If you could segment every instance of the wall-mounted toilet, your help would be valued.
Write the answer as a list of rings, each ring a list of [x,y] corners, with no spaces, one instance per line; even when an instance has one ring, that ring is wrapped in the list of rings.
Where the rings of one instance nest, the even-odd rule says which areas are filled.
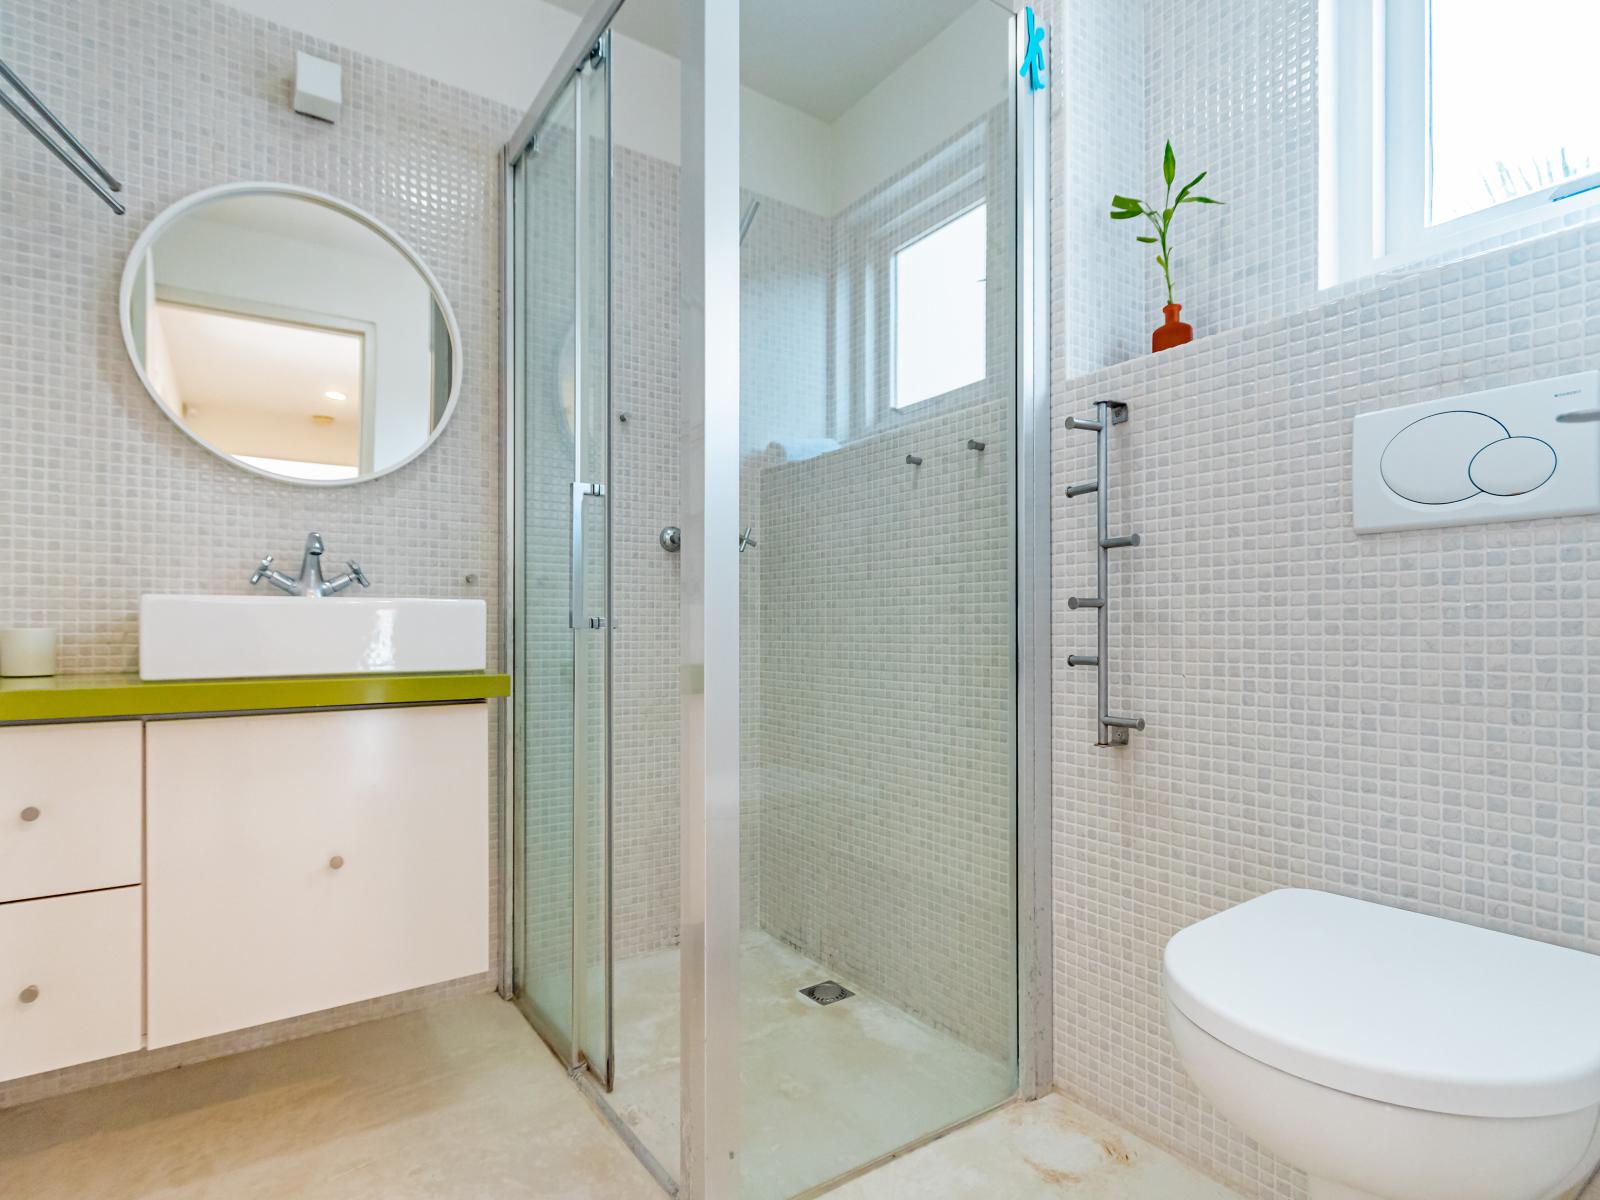
[[[1308,1172],[1313,1200],[1554,1200],[1575,1194],[1600,1163],[1600,956],[1317,891],[1282,889],[1191,925],[1171,939],[1164,954],[1169,1024],[1186,1072],[1219,1112],[1275,1155]]]

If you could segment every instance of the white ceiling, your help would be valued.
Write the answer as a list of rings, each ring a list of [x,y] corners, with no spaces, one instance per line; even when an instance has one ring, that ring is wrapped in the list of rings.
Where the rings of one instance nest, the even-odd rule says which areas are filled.
[[[832,124],[886,76],[970,8],[998,0],[804,0],[743,0],[741,9],[742,81],[746,87]],[[674,56],[678,55],[679,21],[678,0],[626,0],[614,25],[620,32]],[[580,13],[589,8],[592,0],[553,0],[558,6]]]

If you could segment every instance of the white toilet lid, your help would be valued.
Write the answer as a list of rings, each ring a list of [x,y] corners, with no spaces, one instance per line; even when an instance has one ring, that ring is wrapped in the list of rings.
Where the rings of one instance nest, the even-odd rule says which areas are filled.
[[[1173,936],[1164,954],[1168,995],[1179,1011],[1215,1038],[1252,1058],[1290,1074],[1358,1096],[1433,1112],[1490,1117],[1532,1117],[1574,1112],[1600,1101],[1600,956],[1318,891],[1292,889],[1272,892],[1199,922]]]

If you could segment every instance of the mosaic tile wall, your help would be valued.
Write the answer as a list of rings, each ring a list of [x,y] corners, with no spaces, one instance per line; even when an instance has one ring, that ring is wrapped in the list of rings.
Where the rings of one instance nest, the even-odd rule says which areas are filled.
[[[1070,378],[1139,356],[1147,350],[1149,322],[1143,283],[1150,266],[1147,248],[1136,242],[1128,224],[1107,219],[1112,195],[1129,192],[1144,176],[1147,157],[1144,114],[1144,6],[1095,0],[1054,0],[1044,8],[1051,28],[1051,154],[1056,224],[1051,271],[1057,283],[1052,340]]]
[[[770,806],[768,713],[774,688],[788,682],[779,676],[769,686],[764,651],[772,627],[768,622],[766,474],[798,444],[825,434],[829,400],[830,286],[837,222],[769,198],[763,198],[741,249],[741,527],[750,527],[755,544],[741,556],[741,707],[747,718],[741,726],[741,863],[744,925],[764,928],[769,899],[766,823]]]
[[[1070,309],[1072,285],[1087,278],[1090,289],[1116,288],[1131,264],[1142,288],[1133,340],[1142,354],[1166,297],[1152,249],[1133,242],[1136,222],[1115,224],[1116,239],[1135,252],[1131,260],[1100,265],[1094,239],[1081,228],[1085,220],[1111,227],[1102,208],[1086,214],[1077,203],[1076,178],[1104,178],[1109,168],[1144,188],[1143,197],[1161,194],[1160,148],[1169,136],[1175,147],[1180,185],[1202,170],[1210,172],[1201,190],[1228,202],[1226,209],[1187,207],[1175,223],[1173,269],[1177,298],[1201,338],[1369,290],[1382,280],[1355,280],[1318,292],[1319,183],[1319,0],[1151,0],[1131,10],[1096,0],[1062,0],[1070,11],[1064,34],[1072,68],[1062,77],[1079,118],[1065,122],[1069,148],[1068,215],[1076,252],[1066,274]],[[1128,79],[1137,79],[1143,90],[1143,129],[1092,105],[1124,100]],[[1534,233],[1549,233],[1600,217],[1600,205],[1591,204],[1538,223]],[[1434,265],[1528,239],[1527,231],[1496,236],[1433,260]],[[1136,137],[1139,148],[1133,175],[1128,173],[1125,139]],[[1119,359],[1085,365],[1081,356],[1068,367],[1075,374]]]
[[[1061,430],[1061,421],[1104,397],[1129,402],[1132,420],[1118,429],[1111,500],[1115,527],[1142,532],[1144,545],[1114,560],[1113,696],[1117,708],[1150,721],[1126,751],[1094,749],[1093,677],[1063,665],[1091,637],[1092,619],[1058,604],[1055,619],[1056,1068],[1059,1086],[1266,1199],[1299,1200],[1304,1180],[1229,1128],[1197,1095],[1176,1063],[1164,1023],[1159,954],[1178,928],[1274,887],[1311,886],[1600,952],[1600,754],[1593,700],[1600,686],[1600,516],[1361,536],[1350,530],[1350,433],[1354,414],[1600,366],[1600,225],[1427,271],[1314,308],[1067,383],[1057,372],[1053,581],[1058,598],[1081,590],[1093,569],[1093,498],[1063,499],[1063,486],[1092,472],[1092,439]]]
[[[762,852],[762,926],[853,981],[998,1057],[1013,1053],[1015,978],[1011,897],[1010,582],[1008,515],[1011,405],[991,400],[875,436],[819,458],[769,469],[762,488],[766,538],[762,545],[765,793]],[[983,452],[966,449],[969,437],[988,443]],[[908,452],[924,458],[920,468],[905,463]]]
[[[661,528],[678,523],[680,423],[679,360],[679,170],[670,164],[620,147],[615,154],[614,279],[613,523],[614,548],[613,931],[615,956],[619,959],[677,944],[679,917],[679,559],[664,552],[657,541]]]
[[[203,0],[17,0],[0,23],[0,53],[124,180],[128,217],[116,218],[13,122],[0,127],[0,452],[0,624],[56,626],[66,673],[136,670],[137,597],[172,588],[245,594],[250,570],[264,552],[296,562],[308,529],[323,531],[334,555],[360,557],[377,593],[482,598],[489,606],[493,639],[499,602],[498,147],[516,115],[494,103]],[[341,489],[302,489],[248,475],[197,446],[163,416],[141,387],[123,347],[116,306],[120,274],[135,237],[156,214],[194,190],[245,179],[274,179],[323,189],[372,212],[404,236],[436,273],[460,323],[465,350],[464,388],[457,414],[437,444],[416,463],[383,480]],[[345,68],[346,113],[333,127],[291,113],[287,83],[297,48],[334,58]]]
[[[1145,15],[1146,140],[1139,179],[1145,200],[1161,195],[1161,147],[1170,138],[1175,150],[1180,185],[1204,170],[1210,172],[1200,191],[1226,201],[1226,208],[1189,205],[1174,220],[1172,258],[1176,297],[1198,338],[1297,311],[1316,301],[1318,224],[1317,0],[1148,0]],[[1140,246],[1146,303],[1144,337],[1159,323],[1166,293],[1151,247]],[[1131,242],[1135,222],[1118,223],[1118,230]]]

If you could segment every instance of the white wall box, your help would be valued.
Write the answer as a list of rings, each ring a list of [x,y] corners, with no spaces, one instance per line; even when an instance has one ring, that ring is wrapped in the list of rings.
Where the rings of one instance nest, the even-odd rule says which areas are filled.
[[[135,720],[106,723],[0,727],[0,902],[27,899],[136,884],[141,881],[142,770],[142,725]]]
[[[0,1079],[9,1079],[139,1050],[141,1035],[141,888],[130,887],[0,905]]]
[[[342,108],[342,68],[338,63],[297,50],[293,102],[293,111],[331,123],[337,122]]]
[[[489,963],[487,705],[456,705],[152,722],[147,729],[148,1047],[155,1048],[487,971]]]
[[[1594,371],[1355,416],[1353,436],[1353,518],[1357,533],[1600,513],[1600,373]]]

